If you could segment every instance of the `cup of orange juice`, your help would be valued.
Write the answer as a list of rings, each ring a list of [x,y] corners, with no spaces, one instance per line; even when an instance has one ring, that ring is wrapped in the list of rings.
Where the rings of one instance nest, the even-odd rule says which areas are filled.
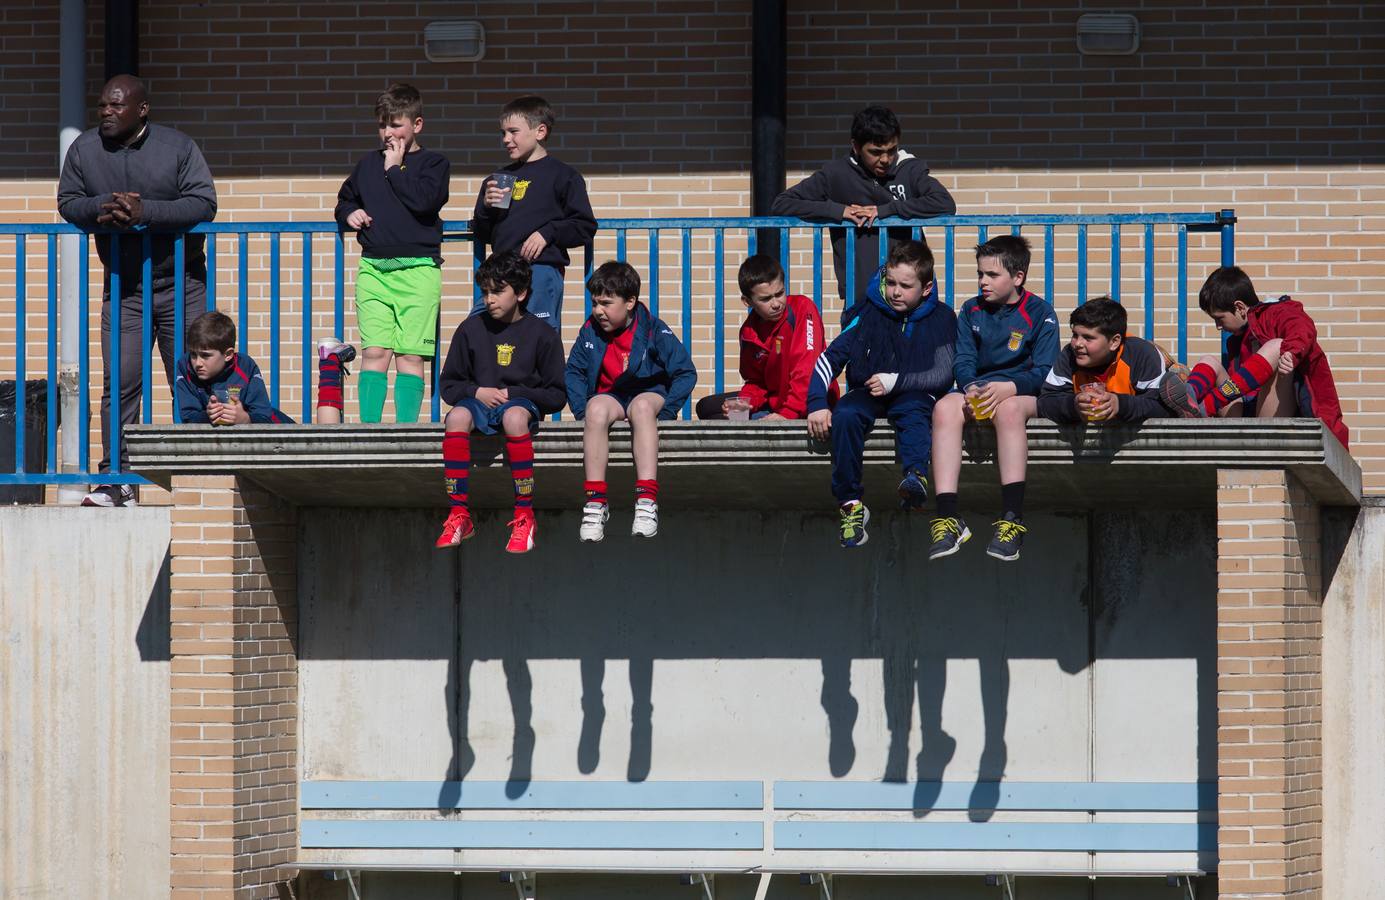
[[[1103,382],[1090,382],[1083,385],[1079,393],[1088,397],[1088,402],[1095,402],[1108,392]],[[1104,421],[1105,416],[1092,411],[1086,414],[1085,417],[1088,422]]]
[[[980,396],[989,385],[989,380],[978,380],[970,383],[964,388],[964,395],[972,410],[974,419],[981,421],[991,418],[990,410],[983,411],[983,402]]]

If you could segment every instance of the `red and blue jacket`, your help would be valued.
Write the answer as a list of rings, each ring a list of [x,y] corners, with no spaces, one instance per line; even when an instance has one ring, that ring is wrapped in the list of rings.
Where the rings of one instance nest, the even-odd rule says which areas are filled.
[[[740,355],[739,370],[744,382],[738,395],[750,403],[753,410],[766,409],[787,419],[800,419],[806,417],[809,386],[815,364],[825,345],[822,319],[813,301],[802,295],[788,295],[783,316],[776,323],[766,323],[753,313],[747,317],[740,330]],[[829,386],[829,402],[835,405],[838,391],[835,379]]]
[[[1057,358],[1059,350],[1058,327],[1055,310],[1044,299],[1026,290],[1021,290],[1018,302],[1006,305],[986,303],[979,296],[966,300],[958,314],[955,348],[954,374],[957,385],[962,388],[979,378],[1012,381],[1020,396],[1037,396]]]
[[[174,390],[175,399],[182,423],[210,424],[207,407],[213,395],[225,402],[229,390],[238,390],[238,399],[254,424],[293,424],[292,419],[272,406],[264,381],[257,365],[248,355],[235,353],[220,374],[210,381],[202,382],[191,367],[191,355],[186,352],[178,364]]]
[[[693,391],[697,380],[697,371],[687,350],[664,322],[654,317],[643,303],[636,301],[633,321],[629,326],[635,330],[625,372],[612,385],[611,392],[630,397],[646,392],[661,393],[665,398],[665,404],[658,418],[665,420],[674,419]],[[589,398],[595,394],[608,342],[600,328],[589,318],[582,327],[569,355],[564,375],[568,404],[577,419],[582,420]]]

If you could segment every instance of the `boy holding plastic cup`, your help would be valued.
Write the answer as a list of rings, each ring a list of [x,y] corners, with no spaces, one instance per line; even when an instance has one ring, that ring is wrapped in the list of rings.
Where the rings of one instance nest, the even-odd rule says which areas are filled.
[[[557,121],[550,105],[541,97],[525,96],[508,103],[501,112],[501,139],[511,162],[483,181],[470,226],[481,242],[491,245],[493,254],[514,250],[531,263],[532,279],[528,311],[560,332],[564,272],[570,261],[568,249],[586,245],[596,232],[597,224],[587,194],[584,178],[575,170],[548,154],[545,145]],[[478,296],[471,313],[483,312],[484,305]]]
[[[932,464],[937,492],[937,514],[931,521],[930,560],[955,554],[972,535],[959,513],[958,485],[960,477],[963,432],[966,421],[990,421],[996,430],[998,466],[1001,481],[1002,511],[987,554],[1003,561],[1017,560],[1023,538],[1023,504],[1027,463],[1027,420],[1036,414],[1038,395],[1058,352],[1056,313],[1046,301],[1024,288],[1031,256],[1028,242],[1020,236],[999,236],[975,247],[979,294],[964,303],[957,317],[954,372],[960,390],[941,398],[933,412]]]

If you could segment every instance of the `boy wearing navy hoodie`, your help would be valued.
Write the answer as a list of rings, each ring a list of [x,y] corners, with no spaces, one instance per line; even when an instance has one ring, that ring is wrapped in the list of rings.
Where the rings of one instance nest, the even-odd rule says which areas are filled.
[[[1027,420],[1037,414],[1037,399],[1059,350],[1056,314],[1048,302],[1024,288],[1032,254],[1027,239],[1005,234],[975,247],[979,294],[964,303],[957,317],[954,372],[958,390],[943,397],[933,411],[933,459],[938,513],[931,523],[930,560],[954,554],[972,535],[958,513],[958,487],[962,458],[963,425],[969,421],[990,421],[996,431],[998,468],[1001,482],[1002,512],[987,554],[1005,561],[1017,560],[1024,530],[1022,509],[1027,465]]]
[[[603,540],[609,515],[606,475],[609,455],[609,429],[614,422],[624,420],[630,423],[636,475],[636,503],[631,534],[642,537],[655,537],[658,528],[657,485],[658,420],[674,420],[696,385],[697,372],[686,349],[664,322],[654,317],[639,299],[640,275],[625,262],[609,261],[597,268],[586,284],[592,298],[592,314],[579,333],[568,359],[565,376],[568,403],[577,419],[584,422],[585,502],[579,536],[582,541],[595,542]]]
[[[904,473],[898,488],[900,507],[908,512],[926,503],[931,437],[931,419],[935,402],[951,386],[956,318],[951,309],[938,302],[932,253],[920,242],[909,241],[891,249],[881,276],[873,280],[845,330],[830,344],[817,361],[809,393],[807,425],[810,437],[822,442],[831,439],[833,461],[832,490],[840,511],[840,545],[848,549],[866,543],[869,512],[861,500],[864,444],[878,417],[886,417],[895,429],[897,454]],[[845,367],[848,389],[833,409],[829,409],[829,387]]]
[[[772,216],[796,216],[810,221],[857,227],[830,229],[834,268],[840,296],[853,303],[862,296],[879,268],[881,229],[870,226],[879,218],[893,217],[910,219],[956,214],[956,203],[945,187],[929,174],[927,163],[900,148],[901,126],[893,111],[883,106],[870,106],[856,112],[851,125],[851,155],[832,161],[815,174],[780,194],[771,206]],[[891,248],[910,239],[910,228],[888,228],[888,240]],[[846,285],[846,260],[849,246],[855,254],[855,286]]]
[[[174,392],[180,422],[230,426],[245,424],[293,424],[292,419],[272,406],[263,378],[257,365],[249,356],[236,352],[236,326],[223,312],[211,311],[198,316],[188,327],[185,340],[186,352],[178,364]]]
[[[491,435],[503,430],[516,507],[506,551],[521,554],[533,548],[536,528],[533,506],[533,435],[542,416],[557,412],[563,407],[562,350],[556,334],[526,309],[531,285],[531,266],[516,253],[501,253],[487,258],[476,272],[476,281],[483,291],[486,314],[468,316],[454,334],[440,378],[440,397],[453,407],[446,415],[443,448],[445,484],[451,508],[435,547],[441,549],[456,546],[473,535],[474,527],[468,508],[468,482],[471,457],[470,436],[473,432]]]

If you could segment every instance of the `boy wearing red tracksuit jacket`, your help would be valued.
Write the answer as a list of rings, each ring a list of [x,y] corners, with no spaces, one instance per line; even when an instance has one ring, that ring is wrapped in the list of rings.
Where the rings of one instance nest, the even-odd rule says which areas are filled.
[[[1209,276],[1199,293],[1199,305],[1229,337],[1224,358],[1206,357],[1188,374],[1186,386],[1172,405],[1182,415],[1281,417],[1295,416],[1316,417],[1347,447],[1349,437],[1329,363],[1317,339],[1316,326],[1301,304],[1284,295],[1275,300],[1260,301],[1248,276],[1238,267],[1220,267]]]
[[[738,270],[738,285],[749,313],[740,330],[740,373],[745,383],[738,391],[709,395],[696,404],[698,419],[724,419],[728,417],[728,401],[739,399],[748,407],[750,418],[776,420],[801,419],[806,416],[808,387],[814,366],[824,346],[823,325],[817,306],[808,297],[786,294],[784,274],[777,260],[767,255],[756,255],[747,259]],[[828,401],[835,406],[837,386],[834,381]]]

